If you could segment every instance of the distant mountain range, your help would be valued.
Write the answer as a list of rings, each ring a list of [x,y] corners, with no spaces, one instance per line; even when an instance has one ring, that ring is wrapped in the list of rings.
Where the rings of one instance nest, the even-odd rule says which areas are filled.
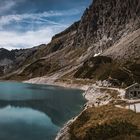
[[[86,9],[80,21],[76,22],[64,31],[59,34],[55,35],[50,43],[46,45],[44,44],[30,49],[16,50],[9,51],[5,49],[0,49],[0,71],[1,79],[12,80],[25,80],[37,77],[46,76],[50,77],[57,74],[58,76],[55,80],[73,79],[77,78],[99,80],[105,80],[111,77],[113,79],[117,79],[121,85],[123,83],[129,85],[135,82],[140,82],[140,0],[94,0],[90,7]]]

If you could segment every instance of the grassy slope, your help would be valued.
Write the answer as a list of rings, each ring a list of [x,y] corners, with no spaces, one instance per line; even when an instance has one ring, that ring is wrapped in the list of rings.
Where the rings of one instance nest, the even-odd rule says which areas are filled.
[[[136,114],[135,112],[128,110],[117,108],[113,106],[111,106],[107,105],[109,106],[104,106],[96,108],[90,108],[83,112],[77,119],[70,127],[71,140],[131,140],[136,140],[140,139],[140,114]]]
[[[110,77],[114,78],[112,79],[116,79],[121,83],[126,83],[124,84],[129,85],[136,81],[139,82],[140,82],[140,64],[138,63],[134,63],[128,62],[122,65],[123,64],[113,61],[110,57],[102,56],[96,56],[98,57],[93,57],[86,61],[83,65],[83,66],[78,69],[74,76],[76,78],[87,78],[97,80],[105,80],[109,78]]]

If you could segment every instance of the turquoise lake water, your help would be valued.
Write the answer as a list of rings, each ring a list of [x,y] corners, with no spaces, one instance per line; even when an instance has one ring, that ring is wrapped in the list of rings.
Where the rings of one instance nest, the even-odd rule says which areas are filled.
[[[0,82],[0,140],[53,140],[55,137],[57,133],[64,124],[65,123],[73,117],[79,114],[82,109],[86,101],[83,97],[82,94],[83,91],[75,89],[70,89],[58,87],[57,86],[41,85],[26,84],[13,82]]]

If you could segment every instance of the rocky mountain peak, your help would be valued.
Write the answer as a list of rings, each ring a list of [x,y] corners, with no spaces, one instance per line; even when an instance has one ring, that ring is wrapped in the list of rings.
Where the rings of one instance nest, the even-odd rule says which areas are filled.
[[[115,42],[130,32],[134,31],[135,30],[140,27],[140,1],[138,0],[94,0],[90,7],[86,9],[83,15],[79,24],[78,30],[76,35],[75,42],[74,46],[85,46],[89,47],[94,45],[94,51],[100,51],[102,52],[109,47]]]

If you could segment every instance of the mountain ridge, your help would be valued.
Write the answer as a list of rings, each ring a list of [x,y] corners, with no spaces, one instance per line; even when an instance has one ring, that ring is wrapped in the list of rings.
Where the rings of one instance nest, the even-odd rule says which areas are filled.
[[[140,17],[140,0],[116,0],[112,1],[108,0],[94,0],[90,6],[85,11],[80,21],[76,22],[64,31],[54,36],[49,44],[45,45],[45,44],[41,45],[30,54],[27,58],[25,56],[24,62],[21,62],[19,69],[20,72],[16,74],[15,73],[9,77],[6,77],[6,79],[11,79],[26,80],[32,78],[43,76],[51,76],[61,72],[60,79],[66,75],[70,78],[74,78],[75,73],[77,73],[82,67],[86,70],[83,64],[98,55],[105,56],[102,58],[107,59],[104,57],[110,57],[112,60],[111,66],[115,67],[112,71],[112,69],[107,70],[107,65],[105,69],[109,73],[104,76],[102,75],[98,77],[104,77],[103,79],[97,78],[97,79],[92,76],[91,75],[94,75],[94,67],[90,69],[90,78],[91,77],[96,80],[104,80],[111,76],[118,65],[117,71],[125,67],[130,67],[133,63],[137,65],[138,69],[136,71],[137,74],[136,79],[139,79],[140,74],[138,73],[139,69],[139,53],[140,44],[139,39]],[[123,39],[127,38],[127,36],[133,41],[134,38],[130,38],[133,36],[137,36],[137,40],[134,45],[128,41],[123,48]],[[125,52],[125,60],[124,57],[124,53],[126,49],[128,53],[132,51],[130,50],[134,50],[133,53],[127,54]],[[121,45],[119,47],[115,47],[115,45],[120,43]],[[97,76],[101,68],[100,68],[96,72]],[[116,52],[118,52],[120,55],[116,55]],[[133,82],[132,78],[130,83],[134,83]],[[120,54],[118,50],[121,50]],[[77,78],[82,78],[78,76]]]

